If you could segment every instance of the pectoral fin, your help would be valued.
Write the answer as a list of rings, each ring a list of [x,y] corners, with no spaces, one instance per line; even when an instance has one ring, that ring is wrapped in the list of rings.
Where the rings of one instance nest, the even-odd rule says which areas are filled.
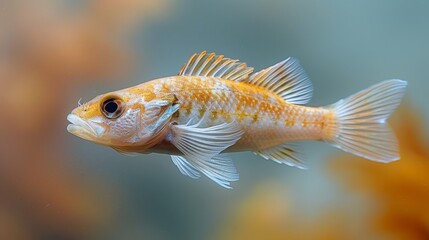
[[[223,187],[230,188],[230,182],[238,180],[238,174],[231,160],[223,154],[219,155],[224,150],[234,144],[239,140],[243,133],[240,127],[236,123],[232,122],[204,128],[200,128],[199,123],[192,125],[173,125],[171,129],[172,131],[170,141],[174,145],[183,153],[183,157],[174,156],[173,161],[179,168],[182,173],[194,178],[198,176],[195,172],[196,169],[201,172],[214,181]]]
[[[172,155],[171,157],[173,162],[178,168],[180,172],[184,175],[188,176],[195,179],[200,178],[200,172],[192,165],[182,156],[180,156]]]

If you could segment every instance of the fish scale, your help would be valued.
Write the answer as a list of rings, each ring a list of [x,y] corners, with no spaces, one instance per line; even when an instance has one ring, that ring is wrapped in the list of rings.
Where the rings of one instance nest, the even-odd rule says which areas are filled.
[[[230,158],[224,152],[251,151],[266,159],[300,168],[306,168],[301,156],[289,142],[313,140],[325,141],[345,151],[371,160],[386,163],[399,159],[397,142],[385,121],[400,103],[408,82],[396,79],[383,81],[336,103],[325,107],[311,107],[303,106],[311,99],[313,87],[310,81],[296,59],[289,58],[256,73],[244,63],[219,55],[203,53],[194,54],[183,66],[178,75],[154,80],[132,87],[104,94],[76,108],[67,117],[70,122],[68,131],[82,138],[111,147],[124,154],[145,153],[158,153],[169,154],[181,173],[193,178],[198,178],[203,174],[223,187],[231,188],[230,182],[238,180],[238,174]]]
[[[204,127],[217,125],[228,120],[237,122],[243,129],[244,133],[241,139],[229,150],[238,151],[250,149],[261,149],[278,145],[286,141],[317,140],[322,138],[323,127],[327,119],[326,115],[332,114],[328,110],[294,105],[287,103],[264,88],[255,88],[244,82],[236,82],[218,78],[200,77],[185,77],[179,76],[159,79],[152,82],[153,86],[165,85],[166,92],[157,92],[157,97],[170,92],[175,94],[182,106],[179,110],[178,124],[185,124],[191,120],[199,121],[207,114],[206,121],[202,123]],[[186,106],[192,106],[190,113]],[[306,120],[310,124],[303,124]]]

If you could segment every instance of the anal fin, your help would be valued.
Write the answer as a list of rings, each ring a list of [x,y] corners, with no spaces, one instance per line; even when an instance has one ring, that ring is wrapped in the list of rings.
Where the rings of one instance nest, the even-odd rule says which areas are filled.
[[[255,152],[254,153],[259,155],[266,159],[269,159],[274,161],[278,163],[285,164],[291,166],[297,167],[301,169],[305,169],[307,168],[301,159],[302,156],[301,156],[300,152],[296,151],[296,146],[290,143],[286,143],[281,145],[266,149],[257,151]]]

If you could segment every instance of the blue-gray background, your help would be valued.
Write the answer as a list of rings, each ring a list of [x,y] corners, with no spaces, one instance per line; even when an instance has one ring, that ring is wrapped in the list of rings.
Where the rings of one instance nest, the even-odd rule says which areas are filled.
[[[134,85],[152,79],[176,74],[181,66],[192,53],[204,50],[211,51],[242,60],[257,70],[274,64],[290,56],[298,58],[314,84],[314,95],[309,105],[320,106],[329,104],[385,79],[399,78],[410,82],[405,98],[429,120],[429,110],[426,103],[426,98],[429,80],[428,64],[429,48],[429,1],[369,1],[316,0],[296,1],[267,0],[263,1],[232,1],[224,0],[212,1],[185,0],[168,2],[168,10],[147,22],[145,28],[137,29],[130,41],[137,54],[144,56],[133,77],[112,83],[76,86],[85,100],[104,92]],[[233,184],[234,191],[223,189],[204,177],[200,180],[193,180],[180,174],[167,155],[154,154],[129,157],[121,155],[110,149],[68,136],[67,144],[74,156],[85,161],[74,163],[87,174],[95,174],[107,178],[119,191],[120,196],[110,196],[119,199],[116,224],[108,235],[125,237],[145,236],[149,239],[206,239],[214,236],[243,198],[249,195],[253,188],[262,182],[270,181],[285,185],[285,194],[295,200],[294,206],[304,212],[316,212],[332,199],[344,197],[344,193],[339,193],[335,179],[330,178],[324,167],[326,159],[338,150],[323,143],[308,143],[303,146],[309,170],[305,171],[267,161],[250,153],[233,154],[241,180]]]

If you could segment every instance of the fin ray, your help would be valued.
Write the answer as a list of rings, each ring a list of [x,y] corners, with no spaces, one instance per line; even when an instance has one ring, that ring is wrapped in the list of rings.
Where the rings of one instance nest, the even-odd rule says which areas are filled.
[[[230,182],[239,180],[239,176],[235,167],[231,159],[225,154],[221,154],[215,156],[211,159],[204,161],[200,159],[190,159],[199,170],[208,177],[215,182],[225,188],[231,189]]]
[[[309,102],[312,96],[312,92],[313,90],[311,82],[297,60],[293,58],[288,58],[288,59],[260,71],[250,76],[251,77],[244,82],[262,87],[263,87],[280,96],[289,103],[296,104],[305,104]]]
[[[230,182],[238,180],[238,174],[233,164],[231,159],[220,153],[230,146],[234,144],[239,140],[243,133],[239,125],[234,122],[225,123],[209,127],[200,127],[202,121],[192,125],[173,125],[171,128],[172,132],[169,138],[170,142],[180,150],[184,155],[181,159],[171,157],[181,172],[189,176],[196,176],[195,172],[188,170],[193,168],[199,171],[220,185],[226,188],[230,188]],[[185,161],[188,165],[184,164]]]
[[[199,54],[195,53],[189,59],[183,66],[178,74],[178,75],[183,76],[192,76],[215,77],[222,78],[234,81],[241,81],[248,78],[249,74],[253,73],[253,68],[249,67],[244,63],[242,63],[237,60],[226,58],[222,55],[217,55],[214,53],[207,54],[205,50]]]
[[[257,154],[263,157],[263,158],[272,160],[278,163],[285,164],[289,166],[293,166],[297,167],[301,169],[306,169],[306,167],[302,160],[302,156],[301,152],[297,151],[295,145],[291,143],[286,143],[281,145],[266,149],[254,152]]]
[[[200,175],[199,171],[192,166],[183,156],[179,156],[173,155],[171,157],[173,162],[178,168],[180,172],[184,175],[188,176],[194,179],[200,178],[201,175]]]
[[[328,123],[325,135],[324,140],[345,151],[374,161],[383,162],[390,162],[399,159],[398,147],[397,140],[386,121],[389,116],[397,107],[400,103],[407,83],[408,82],[394,79],[381,82],[355,94],[326,108],[333,111],[336,117],[332,122]]]
[[[201,121],[193,125],[172,125],[172,131],[174,136],[171,140],[172,144],[176,146],[181,152],[188,156],[193,156],[202,157],[210,159],[238,141],[243,132],[239,126],[234,122],[221,124],[204,128],[199,127]]]
[[[225,188],[231,189],[230,182],[236,181],[239,179],[239,175],[231,159],[225,154],[219,154],[210,159],[200,158],[196,158],[193,156],[171,156],[173,162],[178,168],[181,173],[194,179],[200,178],[201,175],[200,172],[202,173],[215,182]]]

